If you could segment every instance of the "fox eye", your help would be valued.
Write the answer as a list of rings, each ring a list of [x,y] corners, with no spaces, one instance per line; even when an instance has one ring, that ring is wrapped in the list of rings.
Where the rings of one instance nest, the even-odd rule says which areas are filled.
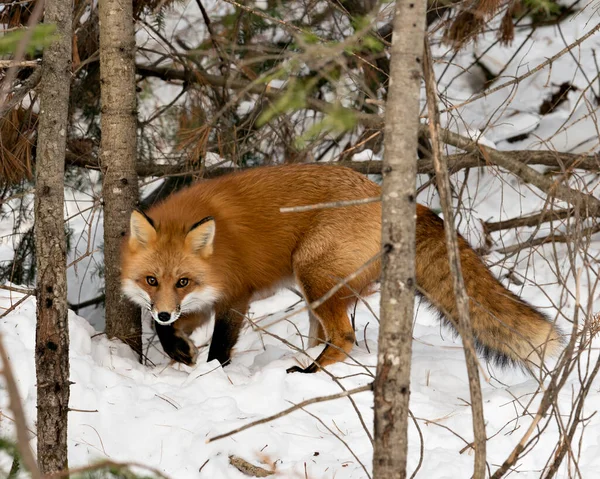
[[[146,280],[148,284],[148,285],[153,286],[157,286],[158,284],[158,282],[156,278],[152,276],[148,276],[147,275]]]
[[[177,289],[178,288],[182,288],[187,286],[189,282],[189,279],[187,278],[180,278],[176,284]]]

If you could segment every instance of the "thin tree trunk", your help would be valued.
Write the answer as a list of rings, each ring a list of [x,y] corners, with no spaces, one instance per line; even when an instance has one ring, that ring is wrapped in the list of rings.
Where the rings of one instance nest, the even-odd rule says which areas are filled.
[[[416,0],[412,2],[397,0],[391,54],[390,84],[386,109],[385,140],[382,199],[382,243],[385,253],[382,262],[381,313],[377,373],[374,385],[375,413],[374,417],[375,441],[373,465],[374,478],[406,478],[408,412],[410,388],[410,372],[415,281],[416,177],[416,156],[418,141],[420,86],[425,28],[426,0]]]
[[[100,0],[99,5],[100,33],[101,113],[102,140],[101,145],[101,164],[103,175],[105,282],[106,305],[106,332],[109,337],[117,337],[131,346],[136,352],[141,353],[141,322],[139,310],[122,298],[120,290],[120,253],[121,243],[128,229],[130,213],[138,201],[138,185],[135,167],[136,151],[136,120],[137,116],[134,66],[135,42],[131,0]]]
[[[39,469],[43,475],[64,470],[68,468],[67,443],[67,423],[69,396],[69,347],[66,269],[66,241],[64,225],[64,170],[71,75],[72,41],[72,6],[70,0],[47,0],[44,22],[56,24],[58,39],[44,50],[43,57],[40,99],[40,116],[37,143],[35,211],[35,236],[37,272],[36,290],[37,306],[36,347],[37,401],[37,450]]]

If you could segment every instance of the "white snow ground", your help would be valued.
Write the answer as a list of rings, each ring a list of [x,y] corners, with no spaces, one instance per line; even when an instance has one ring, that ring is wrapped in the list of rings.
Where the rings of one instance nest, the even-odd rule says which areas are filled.
[[[322,423],[303,410],[208,445],[206,439],[279,411],[304,399],[339,392],[341,386],[324,373],[309,375],[285,374],[285,369],[303,357],[272,336],[247,328],[235,350],[232,364],[223,369],[216,362],[204,363],[208,348],[196,367],[172,366],[156,345],[147,350],[154,365],[140,365],[128,348],[97,333],[84,318],[70,314],[72,388],[69,424],[69,462],[74,468],[104,458],[148,464],[173,478],[247,478],[229,464],[228,456],[232,453],[256,464],[275,464],[280,478],[364,478],[371,469],[372,446],[348,398],[307,407]],[[414,330],[411,405],[422,435],[410,423],[409,472],[415,469],[423,447],[423,463],[417,478],[470,477],[473,461],[472,451],[465,447],[472,437],[469,395],[462,348],[423,305],[418,305]],[[596,109],[588,89],[585,102],[579,98],[587,83],[571,57],[567,55],[534,75],[516,91],[508,89],[461,108],[462,128],[481,129],[500,149],[553,148],[563,151],[597,150]],[[502,463],[527,428],[538,403],[537,382],[519,371],[489,370],[490,381],[482,383],[488,443],[488,461],[492,472]],[[512,266],[517,277],[526,278],[522,286],[509,285],[513,290],[554,317],[558,309],[568,319],[576,309],[575,282],[565,245],[549,245],[525,251],[492,269],[501,277]],[[541,208],[544,196],[510,176],[490,169],[471,173],[465,186],[472,216],[459,227],[476,246],[481,241],[476,220],[506,220]],[[0,331],[16,375],[29,426],[34,432],[36,394],[34,361],[35,303],[31,298],[0,321]],[[371,382],[375,367],[378,320],[361,304],[355,313],[359,343],[352,354],[361,365],[349,362],[328,368],[346,389]],[[305,313],[278,322],[299,299],[293,292],[285,291],[252,305],[252,317],[270,332],[300,346],[298,331],[306,335],[309,325]],[[573,442],[581,478],[597,477],[599,464],[600,416],[594,414],[600,403],[600,380],[596,380],[588,395],[584,417],[589,417],[584,433]],[[505,73],[506,77],[533,67],[565,46],[554,26],[539,28]],[[597,282],[600,236],[594,235],[586,252],[578,252],[575,268],[579,268],[579,308],[599,312],[599,295],[591,289]],[[514,467],[513,477],[536,479],[549,459],[558,438],[558,424],[554,418],[533,448]],[[95,263],[103,260],[97,251],[69,270],[69,301],[78,302],[96,296],[100,281],[92,273]],[[569,92],[568,102],[551,115],[541,116],[537,113],[540,101],[569,79],[579,86],[579,92]],[[89,229],[78,215],[69,224],[82,239],[71,260],[85,254],[89,234],[93,250],[100,243],[102,222],[95,216]],[[598,24],[598,14],[589,9],[562,26],[568,43]],[[597,76],[591,50],[600,48],[600,36],[596,34],[575,51],[589,79]],[[487,54],[488,68],[501,67],[529,32],[519,29],[512,48],[495,47]],[[456,104],[470,97],[476,80],[468,73],[452,83],[447,94]],[[562,390],[558,403],[562,415],[570,414],[572,398],[582,386],[575,372]],[[528,238],[534,229],[523,228],[493,235],[495,248]],[[0,436],[14,433],[5,389],[0,389]],[[359,411],[371,431],[373,395],[367,392],[353,396]],[[472,60],[472,52],[482,52],[488,45],[484,39],[455,59],[454,75]],[[21,295],[0,290],[0,311],[14,304]],[[101,327],[101,311],[88,308],[82,312],[92,324]],[[77,202],[68,203],[70,217],[90,198],[76,193]],[[517,143],[508,144],[505,139],[531,130],[535,134]],[[436,206],[435,193],[426,189],[419,200]],[[197,344],[205,344],[210,334],[207,329],[194,334]],[[10,243],[0,243],[0,260],[11,256]],[[557,477],[571,477],[566,459]],[[485,258],[491,265],[504,257],[494,253]],[[378,294],[367,299],[377,313]],[[511,95],[510,108],[497,108]],[[0,225],[2,237],[10,231],[10,225]],[[561,317],[558,323],[567,329],[570,323]],[[546,224],[536,234],[548,234]],[[438,76],[446,65],[438,64]],[[35,451],[35,434],[30,442]],[[573,108],[577,115],[567,117]]]

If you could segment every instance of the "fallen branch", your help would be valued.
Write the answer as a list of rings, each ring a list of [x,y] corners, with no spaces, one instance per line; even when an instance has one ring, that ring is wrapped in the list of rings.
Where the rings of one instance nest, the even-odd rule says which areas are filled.
[[[225,438],[243,431],[255,426],[269,422],[289,414],[294,411],[301,409],[309,405],[333,400],[350,396],[350,395],[372,390],[372,383],[335,394],[327,396],[318,397],[303,401],[288,408],[276,414],[252,422],[226,433],[215,436],[206,440],[206,444],[212,442]]]
[[[270,471],[261,467],[254,465],[243,459],[239,457],[234,455],[230,455],[229,458],[230,464],[240,471],[242,473],[249,476],[256,477],[267,477],[273,475],[275,471]]]

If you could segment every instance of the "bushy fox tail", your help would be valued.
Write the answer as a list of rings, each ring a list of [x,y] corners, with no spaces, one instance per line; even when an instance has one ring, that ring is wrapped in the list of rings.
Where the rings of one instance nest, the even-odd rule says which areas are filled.
[[[458,237],[463,277],[469,300],[470,317],[477,348],[484,356],[500,365],[520,364],[524,366],[541,365],[544,357],[557,356],[563,342],[562,334],[543,314],[502,286],[487,268],[463,237]],[[458,318],[452,279],[448,261],[443,221],[433,212],[425,207],[418,205],[416,241],[416,274],[418,286],[430,302],[441,310],[450,324]]]

